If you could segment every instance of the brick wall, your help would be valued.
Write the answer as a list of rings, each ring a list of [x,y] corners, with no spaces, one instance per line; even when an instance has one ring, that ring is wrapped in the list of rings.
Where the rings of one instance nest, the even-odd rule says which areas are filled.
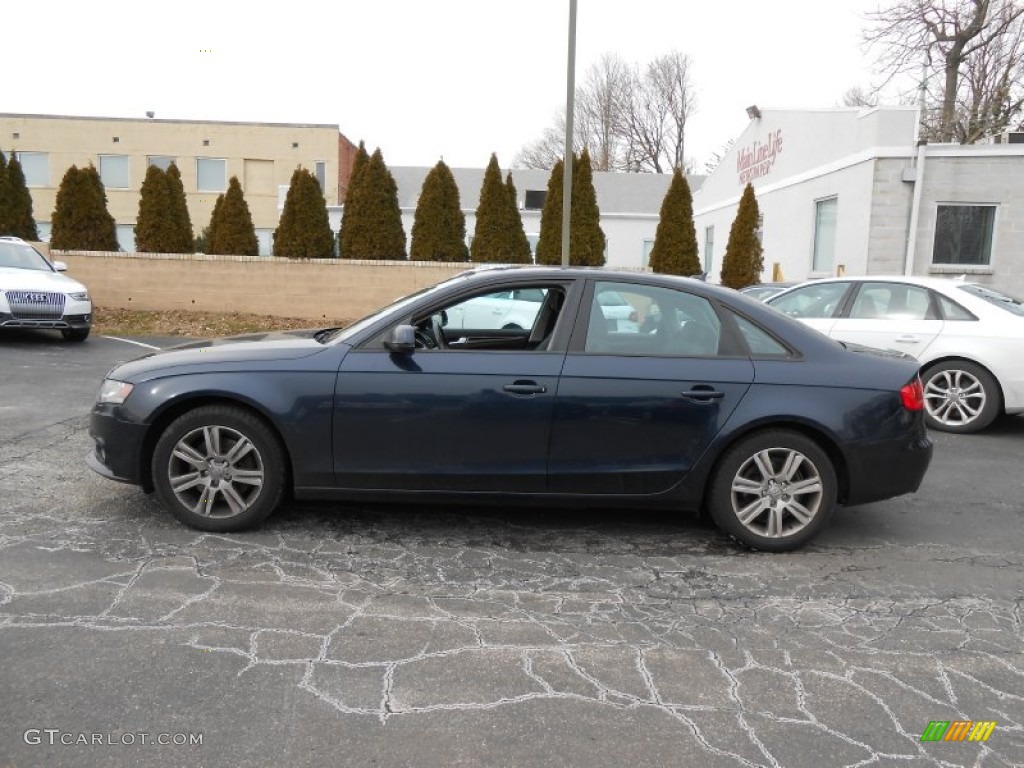
[[[186,309],[200,311],[236,311],[321,320],[357,319],[399,297],[441,281],[470,267],[466,264],[415,262],[320,260],[305,261],[270,258],[167,254],[137,254],[53,251],[52,257],[67,262],[69,276],[86,284],[97,307],[139,309]]]

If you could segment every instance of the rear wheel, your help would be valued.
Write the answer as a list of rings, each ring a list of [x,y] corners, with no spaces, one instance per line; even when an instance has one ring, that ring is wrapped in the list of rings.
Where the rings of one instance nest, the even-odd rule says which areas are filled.
[[[73,328],[61,329],[62,336],[65,340],[79,342],[83,341],[88,338],[90,332],[90,328],[79,329]]]
[[[787,551],[800,547],[819,533],[835,509],[837,482],[832,462],[818,444],[802,434],[786,430],[770,430],[751,435],[741,440],[724,454],[712,477],[708,494],[708,507],[714,522],[727,534],[749,548],[774,552]]]
[[[165,506],[183,523],[202,530],[222,532],[239,531],[259,523],[279,507],[285,488],[285,454],[276,437],[266,424],[251,412],[232,406],[215,405],[200,407],[181,416],[166,428],[157,442],[152,459],[152,474],[157,494]]]
[[[926,413],[927,426],[936,430],[960,433],[977,432],[989,426],[1002,411],[1000,392],[997,382],[985,369],[973,363],[965,361],[947,361],[928,368],[922,375]]]

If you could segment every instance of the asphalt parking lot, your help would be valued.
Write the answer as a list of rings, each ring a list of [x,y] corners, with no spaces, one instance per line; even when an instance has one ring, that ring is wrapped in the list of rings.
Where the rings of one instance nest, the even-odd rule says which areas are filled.
[[[982,436],[936,434],[934,465],[917,495],[839,511],[827,531],[808,548],[788,555],[763,555],[738,550],[704,520],[667,514],[431,507],[295,506],[248,535],[211,535],[183,528],[138,489],[102,480],[86,468],[88,410],[102,376],[113,364],[147,351],[136,344],[99,337],[74,345],[40,332],[0,336],[0,766],[357,765],[1004,766],[1024,766],[1024,418],[1007,419]],[[929,721],[996,721],[986,742],[921,742]]]

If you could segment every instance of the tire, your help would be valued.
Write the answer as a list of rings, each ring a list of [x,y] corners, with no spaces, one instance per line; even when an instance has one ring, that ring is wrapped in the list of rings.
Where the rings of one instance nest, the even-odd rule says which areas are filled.
[[[90,328],[79,329],[73,328],[61,329],[62,336],[65,340],[79,342],[86,340],[90,333]]]
[[[712,518],[721,530],[746,547],[756,550],[779,552],[796,549],[815,537],[826,525],[836,506],[837,484],[835,470],[829,457],[817,443],[802,434],[787,430],[768,430],[745,437],[725,452],[713,473],[708,492],[708,508]]]
[[[521,326],[515,323],[510,323],[503,326],[502,330],[522,330]]]
[[[970,433],[985,430],[1002,412],[1001,391],[994,377],[983,368],[975,363],[954,360],[939,363],[926,369],[922,376],[924,389],[926,424],[931,429],[956,433]]]
[[[241,531],[254,526],[279,508],[286,485],[286,455],[277,438],[264,421],[251,412],[234,406],[212,405],[197,408],[177,418],[161,434],[152,456],[152,475],[156,493],[162,502],[181,523],[206,531],[223,532]]]

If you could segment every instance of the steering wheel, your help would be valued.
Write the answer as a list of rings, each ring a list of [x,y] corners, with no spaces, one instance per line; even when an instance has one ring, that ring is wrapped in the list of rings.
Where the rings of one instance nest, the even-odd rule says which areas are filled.
[[[434,340],[427,329],[422,327],[416,327],[414,334],[415,347],[418,349],[432,349],[436,347]]]

